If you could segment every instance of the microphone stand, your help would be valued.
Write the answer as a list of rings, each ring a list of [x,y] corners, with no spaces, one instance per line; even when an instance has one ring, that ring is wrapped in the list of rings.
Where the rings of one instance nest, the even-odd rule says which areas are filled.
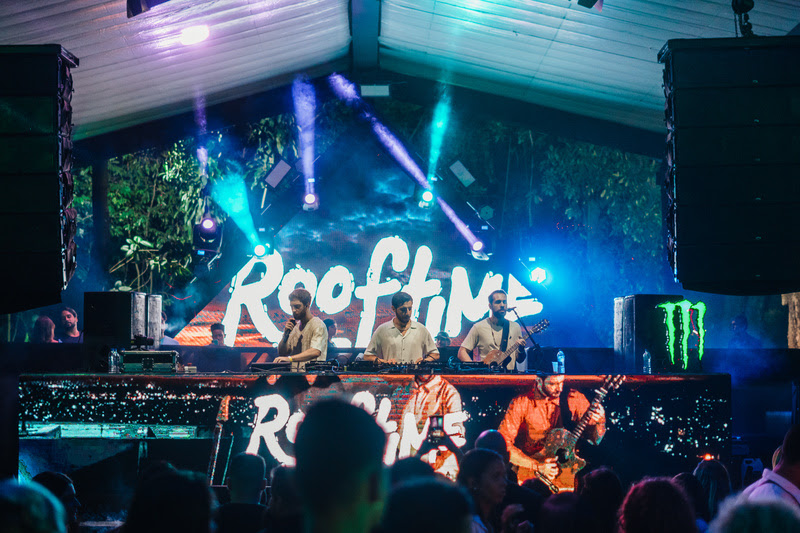
[[[534,367],[538,364],[542,354],[541,347],[533,338],[533,333],[529,332],[527,326],[524,322],[521,317],[516,310],[516,306],[510,310],[517,316],[517,321],[520,325],[526,336],[526,340],[530,340],[532,344],[534,354],[538,354],[538,358],[534,361],[534,365],[533,372],[540,374],[542,373]],[[530,361],[528,361],[530,368]]]

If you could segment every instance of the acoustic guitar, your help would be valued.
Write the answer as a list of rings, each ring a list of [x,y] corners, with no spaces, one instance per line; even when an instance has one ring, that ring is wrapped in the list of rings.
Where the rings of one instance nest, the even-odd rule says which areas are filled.
[[[498,349],[493,350],[488,353],[482,362],[488,366],[495,363],[505,366],[509,370],[514,370],[514,366],[516,362],[517,354],[521,344],[516,342],[511,344],[505,352]],[[535,334],[545,330],[550,324],[548,319],[543,319],[531,327],[526,330],[529,335]]]
[[[559,469],[559,475],[554,479],[548,479],[536,469],[532,469],[518,465],[517,474],[519,483],[534,477],[544,482],[552,492],[556,493],[560,491],[573,491],[575,486],[575,477],[579,471],[585,467],[586,461],[578,456],[575,452],[576,444],[589,424],[592,408],[600,404],[607,394],[618,388],[625,380],[627,376],[619,375],[606,377],[602,386],[596,392],[590,406],[578,422],[573,430],[569,431],[564,428],[554,428],[549,430],[545,438],[544,448],[532,457],[535,461],[542,462],[549,458],[555,458]]]

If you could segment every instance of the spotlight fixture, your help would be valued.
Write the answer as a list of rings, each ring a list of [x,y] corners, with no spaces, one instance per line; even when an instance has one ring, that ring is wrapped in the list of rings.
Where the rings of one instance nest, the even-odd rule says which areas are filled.
[[[222,238],[222,233],[221,228],[215,218],[206,213],[199,223],[195,224],[193,234],[193,243],[198,255],[204,256],[215,255],[219,252]]]
[[[596,6],[599,12],[602,8],[603,4],[603,0],[578,0],[578,5],[579,5],[586,8],[590,8],[595,7],[596,4],[600,4]]]
[[[155,6],[165,3],[170,0],[127,0],[127,18],[131,18],[148,11]]]
[[[319,205],[319,200],[318,196],[314,193],[306,193],[303,197],[303,211],[314,211],[318,209]]]
[[[267,253],[267,248],[264,244],[259,244],[254,247],[254,254],[258,257],[264,257]]]
[[[546,271],[540,267],[536,267],[530,271],[530,281],[541,284],[546,280]]]
[[[425,209],[432,207],[434,202],[435,195],[431,189],[425,189],[417,186],[416,191],[416,196],[419,207]]]

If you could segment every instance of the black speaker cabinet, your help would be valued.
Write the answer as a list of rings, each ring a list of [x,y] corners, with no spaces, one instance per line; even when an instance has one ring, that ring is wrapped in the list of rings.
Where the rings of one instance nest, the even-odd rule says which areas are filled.
[[[767,294],[800,291],[800,171],[800,36],[758,38],[669,40],[658,57],[664,65],[667,134],[666,217],[669,257],[674,275],[686,289],[727,294]]]
[[[112,347],[121,350],[129,350],[133,347],[132,340],[136,335],[144,336],[146,332],[147,313],[146,294],[138,292],[85,292],[84,297],[84,346],[88,353],[92,368],[96,370],[105,370],[107,353]]]
[[[664,295],[638,294],[614,299],[614,337],[615,371],[619,373],[644,374],[643,353],[648,350],[651,358],[651,368],[653,373],[687,370],[678,362],[672,362],[675,358],[674,347],[678,338],[670,339],[666,323],[675,323],[675,311],[669,308],[666,309],[661,305],[683,301],[683,297],[678,295]],[[670,345],[674,352],[670,355]]]
[[[61,293],[75,270],[76,262],[74,240],[77,214],[72,207],[71,143],[72,123],[72,69],[78,66],[78,59],[58,45],[38,45],[34,46],[0,46],[0,152],[0,180],[4,189],[0,202],[0,257],[6,286],[0,299],[0,313],[7,313],[60,302]]]

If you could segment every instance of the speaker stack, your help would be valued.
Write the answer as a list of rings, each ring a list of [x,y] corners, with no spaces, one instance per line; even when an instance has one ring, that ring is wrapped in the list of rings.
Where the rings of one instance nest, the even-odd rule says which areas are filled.
[[[659,54],[659,61],[663,63],[667,134],[666,217],[669,257],[673,272],[685,289],[726,294],[774,294],[800,291],[800,106],[800,36],[729,39],[669,40]]]
[[[0,144],[0,263],[1,267],[0,313],[12,312],[60,302],[60,294],[75,271],[75,255],[76,211],[72,208],[73,182],[71,172],[72,148],[72,69],[78,66],[79,60],[59,45],[0,46]]]

